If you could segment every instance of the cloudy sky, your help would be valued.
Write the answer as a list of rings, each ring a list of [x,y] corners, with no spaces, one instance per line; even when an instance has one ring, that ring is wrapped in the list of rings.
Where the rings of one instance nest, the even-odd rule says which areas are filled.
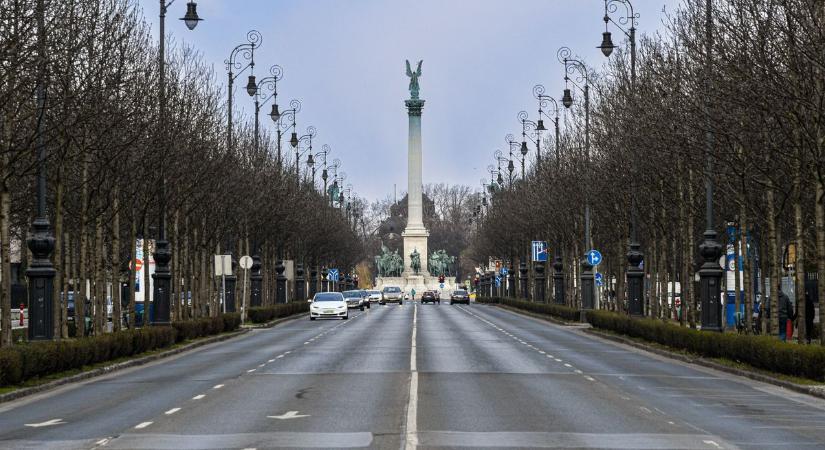
[[[265,75],[272,64],[283,66],[284,78],[279,84],[279,103],[284,110],[290,98],[298,98],[304,106],[298,117],[299,132],[311,124],[318,129],[317,145],[328,143],[357,194],[371,200],[392,195],[395,183],[399,193],[406,190],[407,120],[403,100],[409,96],[404,61],[424,59],[420,96],[426,100],[423,118],[424,183],[436,182],[461,183],[480,189],[480,178],[490,178],[486,169],[496,148],[505,151],[504,135],[521,133],[516,114],[525,109],[533,117],[537,108],[531,89],[537,82],[545,85],[549,94],[559,97],[563,86],[562,68],[556,57],[557,48],[567,46],[594,67],[600,67],[605,59],[597,49],[603,30],[604,0],[198,0],[198,12],[205,20],[191,33],[177,18],[185,14],[186,0],[178,0],[168,9],[167,30],[176,40],[193,44],[226,80],[224,61],[235,46],[245,41],[246,32],[254,28],[263,34],[263,43],[256,55],[256,74]],[[672,12],[681,0],[632,0],[639,16],[639,33],[651,33],[662,28],[663,7]],[[158,0],[138,0],[157,37]],[[249,112],[253,106],[241,83],[236,83],[236,105]],[[618,46],[624,36],[613,27],[614,40]]]

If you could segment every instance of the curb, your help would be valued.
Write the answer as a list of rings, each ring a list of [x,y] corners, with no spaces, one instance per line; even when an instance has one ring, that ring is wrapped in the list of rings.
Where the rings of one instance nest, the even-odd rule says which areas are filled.
[[[275,319],[266,323],[260,324],[240,325],[244,329],[258,329],[271,328],[279,324],[289,321],[297,319],[304,315],[308,313],[308,312],[303,312],[294,314],[286,317]]]
[[[518,314],[564,326],[571,327],[576,327],[589,326],[589,324],[584,324],[577,322],[568,322],[552,316],[540,314],[522,310],[517,308],[500,304],[494,303],[485,305],[493,306]]]
[[[210,344],[228,340],[245,334],[250,331],[247,329],[243,329],[236,331],[207,338],[180,347],[155,354],[134,359],[98,368],[55,380],[39,385],[20,389],[0,395],[0,404],[18,399],[38,393],[54,389],[60,386],[97,377],[118,371],[147,364],[154,361],[162,359]]]
[[[637,342],[627,338],[606,333],[591,328],[582,330],[582,331],[600,338],[623,344],[661,356],[676,360],[709,368],[766,383],[782,387],[793,391],[825,399],[825,389],[822,387],[815,387],[797,384],[792,382],[772,377],[764,374],[743,369],[736,368],[717,363],[699,356],[690,356],[654,347]]]

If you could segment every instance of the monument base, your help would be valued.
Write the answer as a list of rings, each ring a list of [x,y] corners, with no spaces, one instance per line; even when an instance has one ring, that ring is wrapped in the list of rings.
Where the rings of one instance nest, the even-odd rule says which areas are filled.
[[[456,287],[455,280],[451,277],[445,279],[444,288],[440,288],[440,284],[437,277],[420,274],[416,275],[414,274],[410,276],[392,277],[377,277],[375,289],[380,290],[387,286],[395,286],[400,287],[405,293],[410,293],[414,288],[416,292],[416,299],[420,299],[421,294],[426,290],[433,290],[440,291],[442,300],[449,301],[449,296]]]
[[[428,269],[428,240],[429,232],[423,227],[419,229],[415,228],[412,229],[408,227],[402,234],[403,242],[404,264],[404,270],[401,277],[409,277],[418,275],[426,277],[430,276]],[[411,267],[411,260],[410,255],[415,249],[420,255],[420,262],[421,266],[417,275]]]

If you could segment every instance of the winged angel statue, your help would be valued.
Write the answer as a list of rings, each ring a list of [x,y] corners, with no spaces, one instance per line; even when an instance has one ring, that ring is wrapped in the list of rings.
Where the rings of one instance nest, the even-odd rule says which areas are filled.
[[[419,99],[419,86],[418,79],[421,75],[421,68],[423,60],[418,62],[416,71],[414,73],[411,69],[411,66],[409,60],[406,60],[406,75],[410,77],[410,81],[409,88],[412,99]]]

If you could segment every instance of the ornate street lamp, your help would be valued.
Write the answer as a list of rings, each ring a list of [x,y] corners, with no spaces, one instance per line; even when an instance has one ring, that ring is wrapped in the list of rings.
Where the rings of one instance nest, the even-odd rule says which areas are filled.
[[[296,114],[301,111],[301,103],[296,99],[290,100],[290,109],[283,111],[284,112],[277,111],[277,104],[273,106],[273,111],[269,114],[276,126],[277,138],[277,163],[280,168],[282,165],[282,141],[283,133],[293,129],[292,138],[297,141],[297,135],[294,130],[296,129]],[[292,141],[290,138],[290,145]]]
[[[540,145],[541,141],[541,132],[546,130],[543,125],[540,115],[537,123],[529,119],[527,111],[520,111],[517,116],[522,126],[522,143],[520,149],[522,156],[522,177],[525,177],[524,163],[528,150],[526,141],[529,139],[536,147],[536,164],[540,166],[541,160],[541,149]]]
[[[706,50],[705,55],[705,84],[704,109],[706,120],[706,162],[704,175],[706,191],[706,230],[703,234],[704,240],[699,247],[700,254],[704,261],[699,271],[700,283],[701,316],[702,330],[723,331],[722,312],[720,301],[720,282],[723,272],[719,265],[718,260],[722,253],[722,246],[716,241],[717,235],[714,227],[713,194],[714,189],[713,178],[713,170],[714,135],[711,115],[710,94],[712,90],[712,67],[713,33],[712,0],[706,0],[705,11]]]
[[[585,64],[579,59],[572,56],[572,51],[567,47],[561,47],[557,53],[558,60],[564,65],[564,71],[565,88],[563,93],[562,102],[566,108],[570,108],[574,102],[569,84],[583,91],[584,96],[585,126],[585,151],[586,161],[589,162],[590,156],[590,126],[589,115],[590,111],[589,94],[589,84],[590,74]],[[581,286],[582,290],[581,315],[582,322],[585,318],[585,311],[595,308],[595,282],[593,270],[593,266],[588,263],[586,258],[582,258],[581,265]],[[592,246],[590,232],[590,216],[589,193],[584,189],[586,199],[585,204],[585,251],[589,251]],[[569,77],[577,73],[577,79],[585,84],[583,88]]]
[[[228,73],[228,89],[227,93],[228,97],[227,112],[228,123],[227,124],[227,148],[230,153],[233,147],[233,142],[232,138],[233,130],[233,86],[235,79],[243,73],[247,68],[251,69],[246,88],[247,92],[250,96],[254,96],[257,91],[257,85],[254,74],[251,73],[254,69],[254,53],[255,49],[259,48],[262,42],[262,36],[257,30],[252,30],[247,33],[247,42],[237,45],[231,52],[229,57],[225,62]],[[245,66],[238,60],[238,56],[250,62]],[[236,75],[233,70],[239,70]]]
[[[314,126],[308,126],[306,134],[298,137],[296,133],[293,131],[290,143],[295,151],[296,159],[295,163],[296,181],[296,185],[300,185],[300,157],[308,151],[311,151],[312,145],[312,139],[316,136],[317,132]],[[305,141],[308,143],[308,146],[302,153],[299,148],[299,144]]]
[[[316,153],[315,157],[323,157],[323,163],[322,161],[323,168],[321,177],[323,181],[324,185],[323,192],[325,199],[327,195],[327,192],[326,194],[328,174],[327,169],[327,156],[331,151],[331,147],[327,144],[323,144],[321,152]],[[313,182],[314,187],[315,173],[315,167],[313,166],[312,172]]]
[[[273,65],[270,69],[271,76],[260,79],[254,89],[254,112],[255,110],[254,120],[255,150],[258,151],[260,138],[259,127],[259,113],[261,108],[271,99],[273,100],[272,110],[269,114],[272,119],[277,122],[280,117],[280,112],[277,103],[277,82],[283,78],[283,71],[281,67],[277,65]],[[263,101],[260,101],[260,93],[265,88],[271,90],[272,93],[264,97]]]
[[[152,325],[169,326],[170,320],[171,274],[169,266],[172,257],[170,244],[166,237],[165,221],[166,217],[165,161],[160,162],[160,203],[159,234],[155,247],[154,257],[156,265],[155,272],[152,276],[154,281]],[[168,8],[174,1],[160,0],[159,49],[158,61],[159,65],[159,121],[161,128],[162,143],[164,147],[162,154],[165,158],[167,141],[166,131],[166,95],[165,72],[165,16]],[[196,8],[198,4],[190,1],[187,5],[187,13],[182,19],[189,30],[193,30],[202,19],[198,16]]]
[[[636,194],[636,190],[634,186],[631,190],[631,219],[629,248],[627,254],[628,267],[626,271],[628,290],[628,314],[635,316],[645,316],[644,307],[645,303],[643,286],[644,270],[639,267],[644,257],[638,238],[638,210]],[[605,0],[605,13],[604,17],[605,27],[602,44],[597,48],[600,48],[605,57],[609,57],[615,47],[612,41],[611,34],[608,29],[610,21],[627,36],[630,42],[631,68],[631,90],[635,95],[636,83],[636,20],[639,16],[634,10],[630,0]],[[610,14],[617,12],[619,4],[624,5],[627,14],[619,16],[618,22],[614,21]],[[630,25],[629,30],[624,30],[623,25]],[[636,160],[631,160],[632,165]]]

